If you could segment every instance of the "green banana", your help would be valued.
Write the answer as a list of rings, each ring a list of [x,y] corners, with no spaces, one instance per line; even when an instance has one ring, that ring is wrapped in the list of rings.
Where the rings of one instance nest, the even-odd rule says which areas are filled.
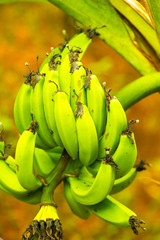
[[[0,167],[1,171],[0,182],[0,186],[2,186],[2,190],[11,195],[16,196],[24,196],[28,194],[29,192],[30,191],[21,186],[20,182],[19,181],[15,172],[13,171],[12,170],[4,160],[0,160]]]
[[[81,32],[77,34],[66,44],[64,49],[63,50],[61,56],[62,54],[62,62],[67,54],[71,51],[70,58],[72,62],[74,61],[73,58],[75,57],[74,50],[73,48],[77,49],[81,50],[76,58],[76,60],[79,60],[79,62],[82,58],[89,45],[91,44],[93,36],[95,35],[96,29],[92,29],[94,30],[89,30],[85,33],[86,32]]]
[[[20,183],[23,187],[30,191],[36,190],[42,186],[42,184],[41,180],[34,175],[34,161],[35,145],[37,133],[34,133],[30,131],[25,130],[20,137],[17,144],[16,148],[15,157],[17,168],[17,176]]]
[[[79,101],[77,105],[76,121],[76,125],[78,137],[79,151],[79,160],[86,166],[90,165],[91,164],[97,159],[98,153],[98,141],[97,132],[92,118],[86,105],[82,105]]]
[[[34,204],[32,205],[39,204],[41,202],[42,192],[42,188],[41,188],[37,189],[37,190],[33,192],[29,192],[27,195],[23,196],[13,196],[16,198],[21,201],[25,202],[29,204]]]
[[[33,117],[31,111],[31,106],[32,98],[33,94],[32,85],[34,81],[34,78],[36,78],[36,73],[33,71],[31,71],[28,65],[28,63],[26,63],[26,66],[29,68],[30,72],[30,73],[26,75],[26,80],[22,85],[19,91],[14,104],[14,118],[16,125],[17,128],[20,134],[22,134],[24,130],[25,130],[29,129],[31,124],[34,125]],[[40,137],[38,135],[36,141],[36,146],[44,148],[48,148],[47,147]]]
[[[144,160],[142,160],[138,163],[140,164],[135,165],[129,172],[122,177],[117,179],[115,179],[114,184],[110,193],[111,195],[119,192],[125,189],[126,188],[133,182],[137,175],[137,171],[138,172],[145,170],[146,170],[145,164],[146,165],[150,167],[151,166],[148,162],[147,164]]]
[[[117,166],[117,170],[115,175],[116,179],[122,179],[122,177],[126,175],[132,168],[135,163],[137,155],[137,149],[136,144],[134,138],[134,134],[132,133],[130,133],[132,138],[132,141],[127,135],[127,133],[123,134],[121,134],[121,135],[119,144],[115,152],[112,156],[110,154],[108,150],[108,159],[112,160],[113,164],[114,164]],[[95,176],[97,173],[101,163],[100,162],[98,159],[97,161],[93,162],[94,163],[89,166],[87,166],[88,171],[90,172]]]
[[[78,141],[77,137],[76,124],[73,112],[71,107],[68,101],[67,94],[64,92],[57,90],[57,94],[56,92],[54,99],[55,101],[54,108],[54,112],[55,120],[58,132],[64,147],[73,160],[77,159],[78,155]]]
[[[32,108],[33,117],[34,121],[36,121],[38,125],[37,131],[38,133],[38,135],[48,147],[48,148],[52,148],[57,145],[53,139],[51,132],[49,130],[48,125],[47,125],[44,111],[43,98],[43,93],[44,77],[42,76],[38,73],[36,76],[37,79],[34,87],[32,90],[33,92],[32,97],[31,110]]]
[[[137,175],[137,172],[135,167],[133,167],[129,172],[122,177],[117,179],[115,179],[114,184],[110,193],[111,195],[114,194],[115,194],[123,190],[129,186],[135,179]]]
[[[92,75],[86,77],[86,81],[85,82],[87,86],[86,88],[87,98],[87,104],[89,112],[93,119],[94,123],[96,127],[98,138],[101,136],[103,131],[105,127],[106,121],[106,115],[105,98],[105,94],[104,90],[101,85],[98,79],[95,75],[92,74]],[[85,85],[84,86],[85,88]]]
[[[61,63],[58,67],[59,76],[59,80],[60,88],[61,90],[66,92],[68,97],[69,103],[71,98],[70,93],[70,86],[71,82],[72,70],[74,63],[81,60],[85,52],[92,41],[92,37],[93,37],[95,33],[95,29],[93,30],[91,30],[86,33],[82,32],[78,34],[75,35],[66,45],[61,55]],[[71,94],[72,96],[72,92],[71,90]]]
[[[21,87],[16,98],[14,105],[14,118],[16,125],[17,128],[20,134],[22,134],[22,132],[30,127],[31,121],[32,120],[31,113],[30,104],[31,98],[31,94],[32,88],[29,83],[24,82]]]
[[[45,180],[49,174],[53,169],[55,167],[57,162],[52,159],[51,158],[47,152],[47,151],[44,150],[39,148],[35,148],[34,157],[34,168],[36,172],[37,175],[41,177]]]
[[[33,192],[26,192],[26,189],[23,189],[21,185],[20,186],[19,188],[19,183],[17,186],[17,180],[14,182],[15,184],[13,188],[12,187],[13,182],[10,186],[10,184],[9,182],[4,184],[3,183],[3,187],[0,183],[0,190],[1,190],[6,193],[21,201],[31,204],[39,204],[41,202],[42,190],[40,187],[38,190],[37,190]],[[14,178],[13,176],[12,181],[14,181],[15,177]],[[8,185],[10,187],[5,187]]]
[[[67,181],[64,181],[64,194],[68,204],[73,213],[79,217],[83,219],[88,219],[90,215],[90,213],[85,206],[76,201],[73,196],[70,185]]]
[[[46,73],[45,79],[43,87],[43,99],[45,116],[47,124],[49,128],[52,133],[53,138],[57,145],[61,146],[62,147],[63,145],[58,132],[55,121],[54,110],[53,112],[54,104],[54,98],[57,91],[57,89],[56,84],[59,88],[58,75],[58,71],[52,70]],[[54,82],[55,84],[52,83]]]
[[[120,137],[120,141],[118,146],[115,152],[112,157],[114,162],[118,165],[118,167],[119,171],[116,171],[116,178],[120,178],[127,174],[134,165],[137,157],[137,150],[136,143],[134,138],[134,134],[132,131],[131,135],[133,142],[131,140],[127,134],[128,133],[122,133]]]
[[[86,71],[82,63],[78,61],[74,62],[75,69],[74,69],[72,74],[71,77],[71,83],[70,88],[71,94],[70,92],[71,98],[70,102],[73,111],[75,115],[76,114],[77,104],[77,95],[78,97],[78,101],[82,103],[82,104],[86,104],[86,97],[85,88],[84,90],[83,86],[85,82],[84,80],[86,77]]]
[[[117,98],[113,96],[113,97],[108,96],[106,99],[107,103],[106,105],[107,111],[107,122],[105,131],[102,137],[99,142],[99,152],[98,159],[104,158],[105,156],[105,148],[111,148],[110,154],[112,155],[117,147],[120,139],[120,136],[122,132],[127,126],[127,121],[125,112],[123,108]]]
[[[128,227],[130,226],[134,233],[137,234],[138,234],[138,232],[137,228],[141,228],[144,231],[147,229],[143,227],[140,225],[145,223],[144,222],[143,220],[138,220],[137,216],[134,212],[118,201],[112,197],[108,195],[103,201],[95,205],[86,206],[91,213],[99,217],[108,222],[116,225],[122,227]]]
[[[96,176],[95,177],[87,171],[86,167],[83,167],[78,177],[68,177],[68,180],[71,186],[71,190],[74,198],[75,198],[75,200],[82,204],[87,205],[92,205],[97,203],[101,201],[108,195],[112,188],[114,182],[115,176],[115,168],[108,163],[104,160],[101,163],[100,167]]]

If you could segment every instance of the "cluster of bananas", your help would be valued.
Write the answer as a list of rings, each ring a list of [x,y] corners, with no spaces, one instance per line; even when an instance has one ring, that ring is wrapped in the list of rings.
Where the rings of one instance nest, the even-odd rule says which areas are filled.
[[[139,167],[134,166],[137,156],[137,149],[133,133],[130,126],[134,121],[127,122],[126,114],[120,103],[116,97],[110,95],[110,90],[106,90],[106,85],[101,85],[98,79],[91,71],[84,67],[81,61],[82,57],[92,40],[92,38],[96,33],[96,29],[85,32],[79,32],[68,42],[64,44],[59,48],[53,49],[39,68],[37,63],[37,72],[31,70],[26,62],[29,71],[25,81],[22,85],[15,100],[14,111],[15,122],[20,135],[16,148],[15,159],[10,156],[7,156],[4,141],[0,141],[0,153],[1,157],[0,166],[1,173],[0,180],[0,189],[22,201],[32,204],[41,204],[40,210],[32,223],[23,234],[22,239],[62,239],[62,231],[61,224],[56,209],[56,205],[53,199],[53,192],[57,185],[63,180],[65,197],[73,213],[84,219],[88,219],[90,214],[94,214],[103,219],[111,223],[121,226],[130,226],[136,235],[138,226],[144,230],[146,229],[140,225],[145,222],[138,219],[134,212],[110,196],[124,189],[135,179],[137,172],[145,169],[143,161]]]

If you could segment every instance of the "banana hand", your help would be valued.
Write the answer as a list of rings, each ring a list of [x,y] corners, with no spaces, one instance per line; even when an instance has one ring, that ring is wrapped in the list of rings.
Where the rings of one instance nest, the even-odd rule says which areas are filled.
[[[15,157],[17,168],[17,176],[20,183],[23,187],[30,191],[36,190],[42,186],[42,182],[34,175],[34,169],[33,167],[34,163],[34,159],[35,145],[37,133],[34,134],[33,132],[25,130],[20,137],[17,144],[16,149]]]
[[[94,178],[93,175],[89,173],[85,167],[83,167],[78,177],[69,177],[68,180],[71,186],[71,190],[74,198],[75,198],[75,200],[82,204],[87,205],[92,205],[97,203],[101,201],[108,195],[112,188],[114,182],[115,176],[115,168],[109,164],[104,161],[102,161],[99,169],[97,174]]]

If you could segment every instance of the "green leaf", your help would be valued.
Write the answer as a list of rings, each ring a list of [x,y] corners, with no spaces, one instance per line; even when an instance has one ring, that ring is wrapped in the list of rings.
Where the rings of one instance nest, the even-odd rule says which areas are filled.
[[[109,0],[84,0],[76,1],[76,5],[74,0],[48,0],[53,4],[61,9],[88,28],[102,27],[104,24],[107,27],[96,30],[100,35],[99,37],[102,39],[110,46],[115,50],[133,66],[140,74],[144,75],[152,73],[156,71],[155,67],[145,57],[134,44],[124,23],[116,11],[109,2]]]
[[[148,2],[151,13],[155,26],[159,39],[160,41],[160,1],[158,0],[147,0]]]
[[[47,0],[0,0],[0,4],[12,3],[17,2],[17,3],[20,2],[47,2]]]

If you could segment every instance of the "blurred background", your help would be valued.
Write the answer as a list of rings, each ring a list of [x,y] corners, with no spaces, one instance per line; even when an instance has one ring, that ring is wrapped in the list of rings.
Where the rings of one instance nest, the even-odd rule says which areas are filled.
[[[147,232],[140,231],[138,236],[134,235],[131,229],[125,229],[114,226],[100,219],[95,216],[91,216],[88,220],[82,220],[73,215],[66,202],[63,193],[63,183],[58,187],[55,194],[55,199],[58,205],[58,212],[62,222],[64,231],[64,240],[113,240],[117,239],[134,240],[159,240],[160,238],[160,132],[160,123],[159,125],[160,113],[159,109],[160,103],[160,97],[158,92],[146,98],[128,110],[127,113],[128,120],[134,120],[139,119],[139,124],[135,124],[131,129],[134,131],[138,149],[138,155],[137,162],[142,159],[153,165],[145,171],[139,173],[132,185],[114,197],[136,212],[139,218],[143,219],[146,223]],[[28,62],[31,69],[36,71],[36,56],[39,55],[39,66],[45,58],[46,52],[50,52],[50,47],[55,47],[64,42],[64,37],[61,30],[65,29],[71,38],[75,32],[75,22],[70,17],[54,6],[49,3],[15,3],[13,4],[0,5],[0,120],[3,124],[5,129],[5,141],[12,144],[12,148],[10,152],[13,156],[19,135],[14,123],[13,114],[13,107],[15,98],[28,70],[25,66],[25,62]],[[83,64],[99,77],[100,82],[106,81],[107,87],[112,89],[112,94],[126,84],[140,77],[138,73],[122,58],[117,53],[104,43],[96,36],[82,59]],[[6,194],[0,191],[0,237],[5,240],[19,240],[25,229],[35,216],[40,206],[34,206],[21,202]]]

